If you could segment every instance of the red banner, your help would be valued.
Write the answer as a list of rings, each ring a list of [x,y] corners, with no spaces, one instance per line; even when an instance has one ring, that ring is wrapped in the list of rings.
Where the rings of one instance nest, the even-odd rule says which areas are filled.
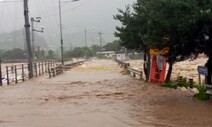
[[[166,80],[163,79],[165,79],[166,67],[166,59],[162,54],[158,54],[156,55],[152,55],[152,59],[150,72],[150,76],[149,81],[152,83],[162,83]]]

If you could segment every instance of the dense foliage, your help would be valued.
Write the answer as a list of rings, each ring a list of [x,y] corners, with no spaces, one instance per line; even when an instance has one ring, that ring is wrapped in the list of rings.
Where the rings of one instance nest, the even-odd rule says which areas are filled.
[[[104,55],[100,55],[100,53],[98,56],[97,52],[100,52],[100,47],[99,45],[91,45],[91,47],[75,47],[72,51],[70,48],[70,50],[65,52],[64,55],[65,58],[76,58],[85,57],[83,58],[95,57],[104,58]],[[102,46],[102,50],[101,51],[117,51],[121,49],[120,42],[121,41],[114,41],[110,43],[108,43]]]
[[[169,53],[165,55],[168,57],[169,69],[167,76],[167,81],[169,81],[171,74],[173,65],[175,61],[184,60],[190,57],[191,54],[206,53],[209,57],[208,65],[209,75],[211,71],[209,65],[212,66],[212,51],[210,50],[212,47],[212,1],[210,0],[151,0],[136,0],[138,1],[131,6],[127,6],[125,11],[119,9],[118,14],[113,17],[122,23],[122,26],[117,26],[115,36],[119,37],[121,41],[121,45],[129,49],[134,49],[146,52],[147,53],[150,48],[156,48],[161,49],[165,47],[169,47]]]
[[[5,51],[7,52],[2,53],[2,56],[0,56],[4,59],[25,59],[27,57],[23,50],[21,49],[16,48],[16,49]]]
[[[120,45],[120,41],[113,41],[113,42],[105,44],[103,47],[104,51],[119,51],[122,47]]]
[[[72,50],[68,50],[70,51],[65,52],[64,57],[67,58],[76,58],[85,57],[89,57],[93,56],[93,52],[92,49],[91,49],[87,47],[77,47]]]
[[[0,50],[0,55],[2,60],[7,61],[9,60],[10,61],[22,60],[27,59],[27,52],[19,48],[15,48],[15,49],[4,51],[5,50]],[[44,50],[37,50],[39,51],[35,51],[35,58],[36,60],[47,59],[51,59],[55,58],[55,52],[52,50],[48,50],[48,51],[46,54]]]

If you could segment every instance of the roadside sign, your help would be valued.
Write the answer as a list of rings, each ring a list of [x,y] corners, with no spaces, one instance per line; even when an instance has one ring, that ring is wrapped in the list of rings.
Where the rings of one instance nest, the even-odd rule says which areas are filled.
[[[150,72],[149,82],[154,83],[164,83],[165,79],[166,67],[166,58],[164,56],[157,55],[152,55],[152,60]],[[159,58],[158,56],[159,56],[161,57]]]
[[[208,71],[207,67],[199,66],[198,65],[197,71],[198,69],[198,73],[203,75],[208,76]]]
[[[163,50],[155,49],[150,49],[150,54],[152,55],[156,55],[160,53],[164,54],[168,54],[169,50],[169,48],[167,47],[165,48],[161,49]]]

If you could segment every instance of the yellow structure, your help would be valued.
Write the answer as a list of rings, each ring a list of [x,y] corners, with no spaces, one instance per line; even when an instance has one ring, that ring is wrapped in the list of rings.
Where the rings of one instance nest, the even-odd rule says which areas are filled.
[[[155,49],[150,49],[150,54],[152,55],[156,55],[160,53],[164,54],[168,54],[169,50],[169,48],[167,47],[165,48],[161,49],[163,50]]]

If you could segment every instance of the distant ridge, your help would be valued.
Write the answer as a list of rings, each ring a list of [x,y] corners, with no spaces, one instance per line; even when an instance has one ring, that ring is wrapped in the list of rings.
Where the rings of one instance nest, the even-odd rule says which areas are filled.
[[[24,31],[22,30],[15,30],[17,31],[13,31],[8,33],[0,33],[0,50],[10,50],[16,48],[24,49],[26,47],[25,44],[25,40]],[[35,34],[36,42],[35,41],[35,46],[39,46],[46,49],[47,45],[44,38]]]

